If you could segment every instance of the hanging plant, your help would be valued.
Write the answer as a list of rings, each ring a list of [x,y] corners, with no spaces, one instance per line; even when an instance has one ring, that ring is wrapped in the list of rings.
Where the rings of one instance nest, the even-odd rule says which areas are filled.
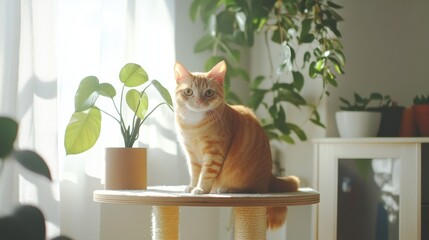
[[[283,141],[289,143],[294,143],[293,133],[302,141],[308,138],[299,124],[290,122],[287,117],[286,106],[292,105],[299,109],[303,107],[310,108],[309,121],[324,128],[317,107],[324,96],[329,96],[329,86],[337,87],[337,74],[344,74],[343,67],[345,63],[345,57],[342,51],[343,47],[340,40],[341,34],[337,26],[338,22],[343,20],[337,11],[341,6],[330,1],[318,0],[254,0],[250,1],[242,0],[194,0],[190,8],[190,16],[193,21],[203,21],[207,34],[197,41],[194,49],[196,53],[210,51],[211,55],[206,61],[204,70],[208,70],[221,60],[225,60],[228,67],[225,82],[226,97],[228,102],[247,105],[253,109],[266,112],[266,117],[260,119],[266,132],[270,139]],[[248,72],[239,66],[241,59],[241,50],[253,47],[256,34],[263,34],[269,55],[267,60],[260,60],[269,62],[271,69],[269,76],[260,75],[251,79]],[[307,81],[305,76],[314,79],[321,79],[323,87],[317,102],[313,103],[306,100],[301,93],[305,84],[313,84],[311,79]],[[230,87],[231,78],[241,79],[249,83],[250,89],[250,101],[244,104]],[[273,59],[270,53],[270,43],[279,44],[283,52],[284,59],[279,66],[274,66]],[[298,48],[308,49],[302,54],[297,57]]]

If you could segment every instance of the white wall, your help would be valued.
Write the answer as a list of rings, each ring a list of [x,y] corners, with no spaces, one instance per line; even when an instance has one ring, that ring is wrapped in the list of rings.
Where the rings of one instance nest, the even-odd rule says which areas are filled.
[[[389,95],[401,105],[411,106],[413,97],[417,94],[429,94],[429,81],[427,71],[429,51],[429,30],[427,16],[429,1],[418,0],[404,1],[396,0],[390,1],[386,0],[376,1],[365,0],[361,1],[343,0],[337,2],[345,7],[339,11],[346,21],[340,23],[347,62],[345,68],[346,74],[339,77],[339,88],[330,88],[331,96],[320,105],[320,112],[328,128],[323,129],[307,124],[303,125],[309,138],[308,142],[299,142],[294,145],[281,145],[281,157],[287,175],[291,174],[299,176],[306,186],[314,187],[314,168],[313,164],[314,156],[311,139],[326,136],[334,137],[338,135],[334,119],[334,114],[339,105],[338,96],[350,98],[355,91],[363,95],[368,95],[372,92],[378,92]],[[312,239],[312,234],[309,230],[312,219],[311,214],[311,207],[289,207],[287,230],[287,239]],[[253,77],[262,72],[267,74],[268,66],[265,61],[259,61],[266,56],[266,49],[260,41],[251,52],[251,70]],[[305,96],[315,98],[321,86],[313,85],[304,90]],[[288,108],[287,116],[296,119],[302,118],[302,114]],[[278,57],[278,52],[274,49],[273,56]]]
[[[347,63],[345,69],[346,73],[339,82],[339,86],[333,93],[328,102],[328,136],[337,136],[337,131],[334,120],[334,112],[338,110],[339,102],[337,97],[341,96],[351,99],[354,91],[367,96],[372,92],[378,92],[389,95],[403,106],[410,106],[415,94],[429,94],[429,78],[427,72],[429,61],[429,36],[428,17],[429,1],[421,0],[411,0],[407,1],[395,0],[372,1],[368,0],[359,1],[347,0],[342,0],[341,4],[345,7],[341,12],[346,21],[340,25],[343,38]]]

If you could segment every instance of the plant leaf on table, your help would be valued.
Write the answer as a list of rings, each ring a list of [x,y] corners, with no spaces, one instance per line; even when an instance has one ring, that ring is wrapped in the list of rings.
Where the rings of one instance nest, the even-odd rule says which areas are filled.
[[[89,149],[94,146],[100,134],[101,130],[101,114],[99,109],[95,108],[92,108],[87,111],[83,112],[76,112],[72,115],[66,130],[65,137],[66,154],[77,154],[85,151]]]
[[[121,81],[125,86],[130,87],[134,87],[139,86],[143,84],[148,81],[148,76],[146,72],[143,68],[136,64],[130,63],[128,63],[121,69],[119,77]]]
[[[79,85],[78,89],[75,96],[75,111],[78,112],[84,111],[94,106],[95,103],[99,95],[99,81],[97,77],[93,76],[88,76],[83,79]]]

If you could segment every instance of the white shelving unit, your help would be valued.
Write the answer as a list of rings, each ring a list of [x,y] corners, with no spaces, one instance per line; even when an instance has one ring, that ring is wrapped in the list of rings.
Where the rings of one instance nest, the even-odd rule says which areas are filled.
[[[320,193],[320,203],[317,207],[316,239],[323,240],[362,239],[363,225],[369,225],[368,233],[370,237],[380,234],[389,239],[407,240],[411,239],[422,240],[428,237],[427,226],[422,227],[422,223],[427,225],[428,212],[429,168],[429,138],[359,138],[353,139],[335,138],[314,139],[315,149],[315,160],[316,188]],[[353,221],[353,226],[344,225],[349,221]]]

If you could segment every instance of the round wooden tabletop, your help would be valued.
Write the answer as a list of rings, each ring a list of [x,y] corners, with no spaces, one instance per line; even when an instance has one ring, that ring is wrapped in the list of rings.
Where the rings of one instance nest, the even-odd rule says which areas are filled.
[[[162,206],[189,206],[212,207],[228,207],[251,206],[289,206],[306,205],[318,203],[320,199],[319,193],[309,188],[300,188],[297,192],[281,193],[253,194],[210,194],[196,195],[188,193],[184,193],[185,186],[154,186],[144,190],[96,190],[93,197],[94,201],[104,203],[131,204],[136,204]]]

